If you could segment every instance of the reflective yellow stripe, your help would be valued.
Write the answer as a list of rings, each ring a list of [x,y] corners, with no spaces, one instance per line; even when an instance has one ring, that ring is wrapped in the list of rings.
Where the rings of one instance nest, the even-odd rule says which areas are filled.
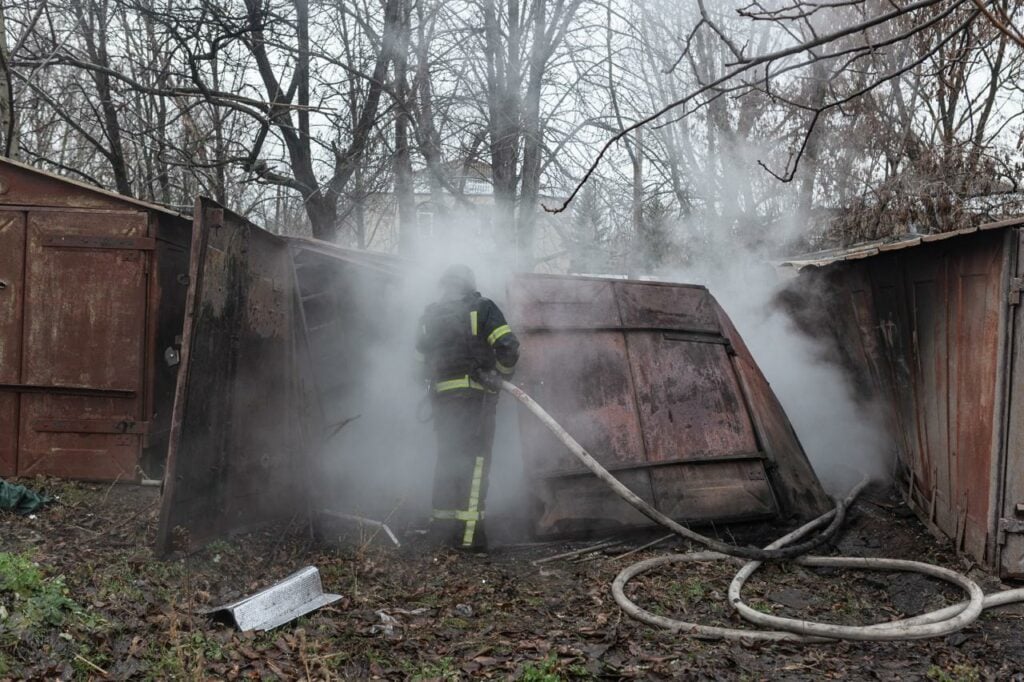
[[[478,334],[478,311],[474,310],[470,312],[470,317],[471,333],[474,338]]]
[[[469,388],[480,390],[486,390],[483,386],[466,375],[465,377],[438,382],[435,385],[435,391],[439,393],[456,389]]]
[[[511,328],[506,324],[495,329],[488,337],[487,342],[492,345],[505,335],[511,333]]]
[[[472,512],[460,510],[433,510],[432,518],[443,520],[456,520],[468,522],[471,521],[478,521],[484,519],[485,515],[484,511],[476,512]]]
[[[496,362],[496,369],[501,373],[506,375],[510,375],[514,372],[514,368],[505,366],[499,362]]]
[[[477,518],[478,517],[479,499],[483,475],[484,461],[484,457],[476,457],[471,488],[468,508],[467,512]],[[467,547],[472,545],[474,537],[477,521],[475,518],[466,521],[466,526],[463,538],[463,546]]]

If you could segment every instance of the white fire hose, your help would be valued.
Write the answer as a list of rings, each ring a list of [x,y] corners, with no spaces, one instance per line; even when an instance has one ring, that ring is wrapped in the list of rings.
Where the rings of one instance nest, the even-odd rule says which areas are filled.
[[[612,583],[614,599],[628,615],[643,622],[696,638],[813,642],[836,640],[907,640],[942,636],[958,631],[976,620],[984,609],[1024,601],[1024,588],[1003,591],[986,596],[976,582],[961,573],[930,564],[915,561],[879,558],[805,556],[807,550],[824,542],[839,528],[847,508],[867,484],[867,478],[855,486],[844,500],[838,501],[835,508],[775,541],[763,549],[733,546],[702,535],[679,524],[651,506],[620,482],[598,462],[538,404],[520,388],[503,380],[501,387],[526,407],[593,473],[612,488],[614,492],[644,515],[679,535],[717,551],[667,555],[638,562],[622,570]],[[969,600],[911,618],[865,626],[844,626],[776,616],[757,611],[742,601],[741,592],[744,584],[765,560],[791,559],[802,566],[915,572],[951,583],[963,589],[969,595]],[[710,560],[730,560],[743,564],[731,582],[728,592],[729,603],[746,620],[767,629],[749,630],[704,625],[656,615],[638,606],[625,595],[625,585],[635,576],[662,565]],[[829,527],[811,540],[793,544],[827,523]]]

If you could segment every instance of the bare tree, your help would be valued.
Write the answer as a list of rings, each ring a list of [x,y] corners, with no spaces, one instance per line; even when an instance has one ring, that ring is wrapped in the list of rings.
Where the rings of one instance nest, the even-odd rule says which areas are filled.
[[[730,38],[719,19],[707,11],[703,4],[671,70],[688,60],[694,70],[720,64],[714,72],[706,71],[690,89],[612,136],[601,148],[573,192],[558,210],[564,209],[586,179],[590,177],[613,145],[643,126],[681,120],[702,109],[721,122],[726,98],[753,101],[758,93],[802,114],[805,122],[781,168],[762,164],[775,179],[786,184],[795,178],[802,159],[811,156],[816,164],[819,150],[814,132],[828,113],[839,111],[916,69],[924,69],[944,51],[982,30],[982,26],[998,28],[983,9],[965,1],[924,0],[898,5],[861,1],[837,4],[804,0],[794,0],[772,8],[755,1],[740,9],[739,15],[752,22],[769,22],[794,36],[788,46],[754,53]],[[802,93],[793,93],[792,82],[808,72],[812,82],[831,72],[850,72],[868,66],[866,79],[846,79],[846,87],[810,87]],[[750,118],[739,113],[731,139],[744,139],[750,135]],[[906,56],[886,69],[879,67],[878,54],[900,51]],[[1004,2],[998,15],[1007,26],[1012,26],[1012,9]],[[731,57],[717,62],[709,51],[712,44]],[[813,194],[813,175],[804,183],[806,192]],[[1007,41],[1012,32],[1000,30]]]

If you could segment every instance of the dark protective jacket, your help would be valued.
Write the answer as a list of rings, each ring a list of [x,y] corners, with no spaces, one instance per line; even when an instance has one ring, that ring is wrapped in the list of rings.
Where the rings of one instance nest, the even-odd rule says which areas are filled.
[[[424,363],[424,370],[436,394],[433,403],[434,424],[438,442],[438,456],[434,473],[433,505],[431,534],[447,544],[469,548],[486,548],[485,513],[497,397],[477,381],[478,373],[496,369],[506,375],[511,374],[519,358],[519,343],[499,308],[475,291],[461,297],[429,305],[420,321],[417,349]]]
[[[423,363],[426,375],[438,393],[463,388],[484,389],[475,379],[478,372],[494,369],[508,376],[512,373],[519,357],[519,342],[497,305],[477,292],[472,292],[460,298],[438,302],[428,306],[421,320],[417,342],[417,350]]]

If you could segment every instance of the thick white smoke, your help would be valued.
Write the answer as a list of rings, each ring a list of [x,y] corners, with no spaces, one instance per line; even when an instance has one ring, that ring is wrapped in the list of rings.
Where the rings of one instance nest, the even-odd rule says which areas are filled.
[[[426,306],[440,297],[439,276],[448,265],[459,263],[469,265],[475,272],[479,290],[505,310],[505,293],[511,265],[498,256],[494,245],[481,237],[480,215],[460,213],[445,217],[443,238],[425,238],[415,260],[402,266],[400,277],[393,289],[364,291],[362,305],[386,322],[377,343],[366,349],[359,392],[346,411],[360,416],[342,429],[327,447],[325,466],[331,489],[326,505],[332,509],[378,519],[388,518],[397,526],[422,524],[429,517],[436,450],[430,403],[416,358],[415,343],[418,321]],[[523,498],[522,474],[515,409],[504,394],[500,399],[487,508],[497,514]]]
[[[796,327],[792,319],[778,306],[775,297],[785,283],[782,275],[755,254],[731,251],[725,258],[718,250],[702,260],[704,266],[671,272],[672,281],[705,284],[730,317],[782,404],[821,482],[831,494],[844,494],[866,474],[877,482],[887,482],[892,476],[895,447],[878,407],[858,401],[849,379],[841,368],[828,360],[829,353],[824,341],[811,337]]]
[[[422,421],[430,415],[430,405],[419,377],[414,348],[417,323],[424,308],[441,294],[437,281],[445,266],[462,262],[474,268],[482,294],[496,301],[508,313],[505,294],[512,266],[495,245],[482,239],[477,216],[450,217],[445,226],[448,238],[426,241],[417,260],[405,269],[394,291],[368,291],[366,303],[387,321],[387,332],[367,353],[363,387],[352,411],[361,415],[334,438],[327,453],[329,477],[338,484],[331,508],[377,518],[389,518],[398,525],[428,518],[436,447],[432,423]],[[807,336],[775,305],[775,296],[782,283],[775,271],[760,256],[739,250],[725,238],[702,239],[703,251],[690,258],[697,266],[657,273],[658,278],[679,282],[705,284],[729,314],[782,403],[818,475],[831,494],[843,493],[865,473],[882,482],[891,476],[894,447],[875,408],[858,401],[841,369],[830,363],[823,343]],[[516,408],[507,396],[501,395],[487,508],[495,515],[527,516],[528,489],[524,484]],[[527,355],[532,351],[527,343],[523,350]]]
[[[895,444],[878,407],[860,401],[846,372],[830,360],[829,338],[814,338],[801,331],[775,300],[787,276],[767,263],[789,244],[799,241],[813,221],[801,212],[796,186],[774,182],[764,187],[767,175],[755,162],[768,152],[754,141],[744,140],[719,159],[723,171],[716,179],[725,191],[762,185],[772,196],[764,205],[745,206],[747,213],[732,215],[717,202],[715,191],[696,198],[701,209],[673,226],[674,253],[686,257],[686,268],[660,268],[656,274],[678,282],[705,284],[728,314],[780,400],[820,480],[830,493],[844,493],[865,474],[882,483],[891,479],[895,462]]]

